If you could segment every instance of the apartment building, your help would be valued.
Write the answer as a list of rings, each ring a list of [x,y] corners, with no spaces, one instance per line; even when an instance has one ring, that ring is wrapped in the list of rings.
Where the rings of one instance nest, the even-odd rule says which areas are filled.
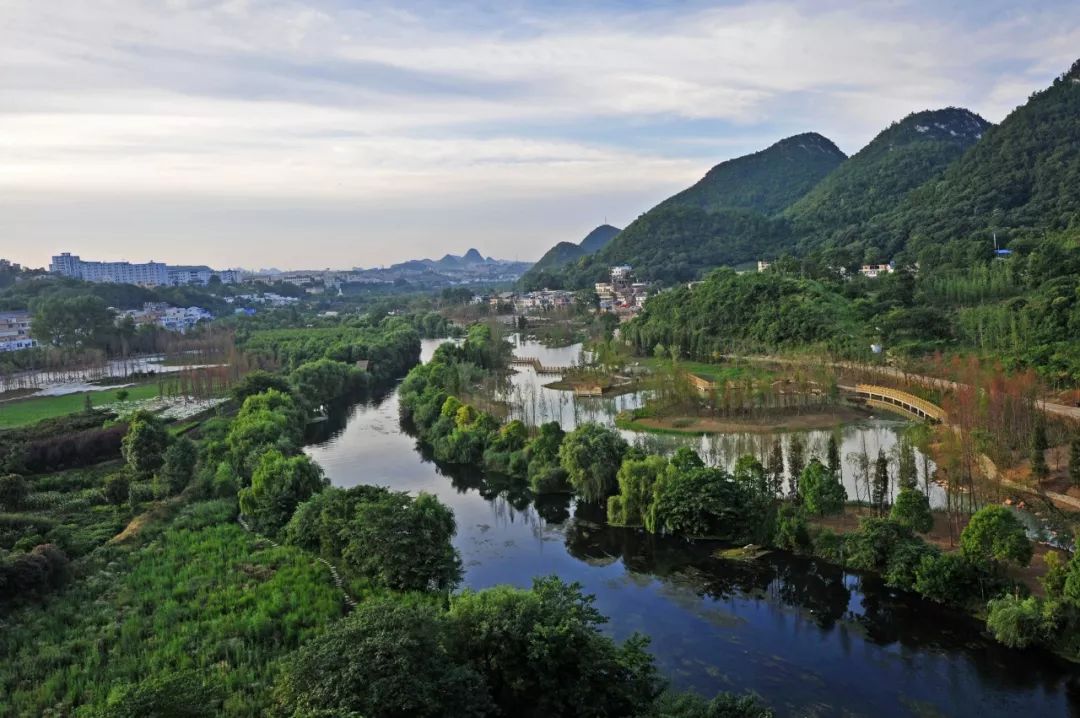
[[[24,311],[9,311],[0,313],[0,352],[16,351],[33,347],[38,343],[30,336],[31,318],[29,313]]]

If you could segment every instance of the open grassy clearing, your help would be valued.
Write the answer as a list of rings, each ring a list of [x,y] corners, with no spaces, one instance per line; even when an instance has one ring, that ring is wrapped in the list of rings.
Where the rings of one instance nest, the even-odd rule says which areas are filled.
[[[59,396],[33,397],[0,403],[0,429],[21,427],[46,419],[71,414],[85,410],[87,395],[94,406],[116,403],[118,387],[110,387],[98,391],[82,392]],[[157,383],[147,383],[126,388],[128,401],[137,401],[158,397],[159,389]]]
[[[215,500],[186,505],[173,519],[145,526],[132,541],[100,547],[79,564],[80,579],[42,604],[20,608],[0,620],[0,715],[68,715],[79,705],[102,708],[127,685],[192,669],[207,677],[226,696],[220,712],[232,715],[265,715],[269,706],[271,686],[279,670],[279,659],[343,614],[343,594],[333,585],[327,568],[296,548],[278,547],[243,530],[235,521],[235,501]]]

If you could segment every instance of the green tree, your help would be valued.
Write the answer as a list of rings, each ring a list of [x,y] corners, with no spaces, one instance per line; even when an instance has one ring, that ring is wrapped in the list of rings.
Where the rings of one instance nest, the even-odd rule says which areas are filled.
[[[908,489],[916,489],[918,481],[918,472],[916,458],[913,445],[906,437],[902,438],[898,446],[897,469],[898,484],[901,490]]]
[[[118,507],[128,501],[130,492],[130,481],[127,475],[123,472],[118,472],[108,476],[103,485],[103,491],[106,501],[111,504]]]
[[[449,591],[459,582],[461,575],[461,561],[451,542],[456,530],[456,523],[452,511],[431,494],[422,493],[414,499],[404,492],[388,492],[358,505],[354,508],[353,518],[341,532],[347,543],[342,553],[345,569],[385,587],[400,591]]]
[[[128,430],[122,441],[122,455],[135,478],[148,478],[162,465],[170,437],[162,421],[156,417],[146,412],[137,412],[130,420]]]
[[[977,591],[978,576],[975,568],[965,556],[955,553],[929,554],[923,556],[917,569],[914,587],[917,592],[936,602],[957,605],[964,605]]]
[[[284,376],[261,370],[255,370],[247,374],[236,384],[231,388],[230,393],[234,400],[242,404],[249,396],[260,394],[272,389],[285,394],[291,394],[292,386]]]
[[[31,335],[41,343],[66,348],[100,347],[114,330],[113,313],[101,298],[91,295],[70,296],[52,295],[42,297],[31,303],[32,314]]]
[[[251,485],[240,490],[238,495],[241,511],[250,518],[255,529],[270,536],[278,536],[293,514],[297,506],[322,489],[327,485],[320,468],[305,455],[287,457],[275,450],[268,450],[261,458],[252,476]]]
[[[367,718],[449,718],[491,715],[492,705],[483,676],[468,666],[455,662],[445,648],[446,619],[440,610],[431,603],[399,596],[365,600],[348,616],[304,645],[289,662],[282,674],[275,691],[277,701],[287,715],[361,715]]]
[[[10,512],[16,511],[22,508],[29,494],[29,485],[25,478],[17,474],[0,475],[0,509]]]
[[[827,446],[827,466],[830,472],[837,477],[841,477],[841,472],[842,468],[841,459],[838,441],[835,433],[830,433]]]
[[[546,422],[540,426],[538,434],[527,446],[524,453],[527,464],[527,476],[531,490],[537,494],[568,492],[570,488],[567,479],[567,471],[560,465],[559,452],[565,433],[558,422]]]
[[[1075,487],[1080,487],[1080,436],[1075,436],[1070,443],[1069,475],[1070,483]]]
[[[807,511],[814,514],[823,515],[835,514],[841,512],[847,499],[846,490],[836,475],[814,457],[803,471],[800,480],[800,490]]]
[[[585,423],[566,435],[559,449],[560,463],[566,471],[571,485],[583,500],[589,502],[601,502],[618,490],[616,475],[628,448],[627,442],[616,432],[594,423]]]
[[[884,513],[884,509],[887,501],[890,481],[889,476],[889,461],[883,449],[879,450],[872,479],[871,492],[871,502],[876,512],[880,515]]]
[[[1011,648],[1025,648],[1045,635],[1046,625],[1040,600],[1034,596],[1023,598],[1007,595],[1000,598],[991,600],[988,605],[987,628],[998,641]]]
[[[784,464],[783,446],[779,438],[775,436],[769,456],[767,466],[769,489],[772,496],[780,496],[783,486]]]
[[[919,533],[925,533],[933,529],[934,521],[927,495],[915,488],[903,488],[898,494],[890,512],[891,519]]]
[[[1014,513],[1004,506],[991,505],[982,508],[974,514],[960,535],[960,545],[965,556],[974,561],[999,562],[1011,562],[1025,567],[1030,561],[1033,553],[1032,546],[1026,535],[1024,526]]]
[[[667,470],[668,462],[664,457],[651,455],[643,459],[624,459],[617,475],[619,494],[609,497],[607,507],[608,522],[617,525],[644,526],[654,499],[654,486],[658,479]]]
[[[1042,481],[1049,477],[1049,467],[1045,458],[1045,453],[1048,447],[1048,442],[1045,421],[1040,414],[1037,419],[1032,433],[1030,450],[1031,472],[1037,481]]]
[[[183,490],[193,478],[198,460],[198,451],[194,443],[186,437],[181,437],[172,443],[165,452],[163,464],[156,477],[157,487],[157,493],[162,496],[167,496],[176,494]]]
[[[544,718],[551,716],[630,716],[653,704],[662,687],[644,639],[633,637],[620,646],[599,631],[605,619],[594,607],[594,597],[582,595],[580,586],[551,577],[535,579],[531,591],[503,586],[479,592],[467,591],[452,599],[449,614],[449,653],[484,677],[499,715]]]
[[[772,543],[779,548],[798,553],[808,551],[812,546],[804,513],[800,507],[784,504],[779,510],[776,519]]]
[[[789,440],[787,462],[788,472],[792,495],[800,495],[800,491],[799,480],[802,474],[806,464],[805,449],[805,444],[801,435],[797,433],[793,433]]]
[[[754,455],[747,454],[738,458],[733,470],[733,479],[740,484],[747,493],[756,498],[761,499],[772,496],[769,491],[767,474],[765,469]]]

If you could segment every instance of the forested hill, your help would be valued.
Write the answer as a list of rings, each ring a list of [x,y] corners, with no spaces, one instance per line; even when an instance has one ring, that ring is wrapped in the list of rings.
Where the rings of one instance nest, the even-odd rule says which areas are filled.
[[[992,125],[979,116],[961,107],[913,113],[882,131],[865,147],[845,162],[785,211],[785,216],[792,220],[795,233],[805,246],[816,246],[828,240],[842,244],[859,234],[860,226],[875,216],[895,209],[909,191],[935,177],[980,139]]]
[[[702,180],[643,214],[595,255],[567,262],[560,272],[549,272],[545,278],[550,286],[586,286],[603,277],[611,264],[632,264],[642,279],[672,283],[695,278],[711,267],[744,263],[779,252],[792,243],[786,222],[770,218],[800,197],[845,160],[845,156],[830,140],[814,132],[786,138],[762,151],[730,160],[713,167]]]
[[[761,151],[724,162],[715,166],[697,183],[661,203],[656,209],[669,209],[675,207],[695,208],[709,212],[727,209],[745,209],[771,215],[781,211],[801,197],[845,160],[845,155],[828,139],[817,133],[804,133],[784,139]]]
[[[609,224],[603,224],[590,231],[580,243],[560,242],[542,256],[522,278],[521,283],[528,291],[547,287],[556,288],[563,286],[561,278],[552,279],[552,271],[585,256],[592,255],[610,243],[621,230]]]
[[[992,247],[992,235],[996,233],[1000,243],[1021,249],[1045,234],[1080,225],[1080,60],[1067,73],[1057,79],[1049,88],[1033,95],[1026,104],[1018,108],[937,178],[912,191],[898,209],[880,223],[890,242],[885,251],[897,252],[908,244],[911,256],[926,255],[927,261],[939,261],[945,257],[986,257]]]

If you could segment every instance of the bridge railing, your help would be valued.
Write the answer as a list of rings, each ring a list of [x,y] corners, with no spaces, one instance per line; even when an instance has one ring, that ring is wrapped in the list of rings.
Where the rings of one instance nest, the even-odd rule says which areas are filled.
[[[944,423],[947,419],[947,411],[932,403],[910,393],[884,386],[864,384],[857,384],[856,389],[856,394],[869,400],[900,407],[917,416]]]

